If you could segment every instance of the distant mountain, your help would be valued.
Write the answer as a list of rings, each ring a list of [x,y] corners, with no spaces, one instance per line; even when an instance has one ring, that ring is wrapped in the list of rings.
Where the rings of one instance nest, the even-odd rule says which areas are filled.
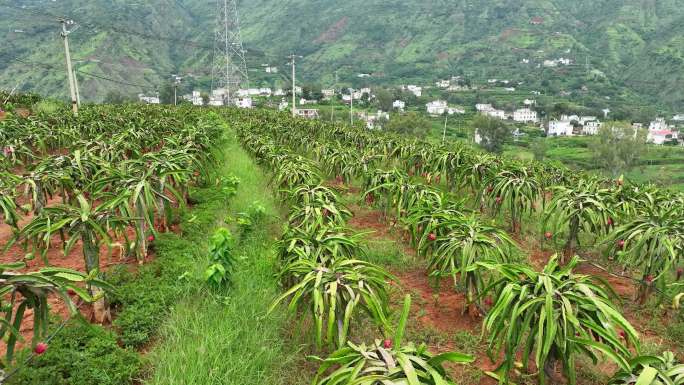
[[[329,86],[337,69],[340,84],[374,84],[425,83],[457,74],[477,83],[493,77],[522,83],[525,89],[555,94],[563,91],[575,94],[581,100],[625,100],[635,106],[656,104],[673,111],[681,109],[684,98],[684,9],[676,0],[400,0],[251,0],[240,3],[241,27],[253,84],[287,80],[286,56],[292,52],[305,56],[298,71],[303,80]],[[173,73],[191,74],[189,84],[208,87],[215,8],[212,0],[154,0],[134,3],[130,0],[90,0],[26,1],[10,2],[40,12],[67,14],[86,25],[73,34],[74,58],[98,58],[102,61],[83,64],[85,70],[156,89]],[[5,88],[13,82],[26,79],[24,87],[55,95],[64,94],[64,75],[58,71],[28,69],[21,63],[7,61],[12,57],[64,67],[56,23],[32,19],[29,11],[0,7],[0,31],[7,31],[9,44],[0,46],[0,81]],[[81,81],[86,97],[102,98],[102,87],[134,92],[135,87],[85,77]],[[540,62],[561,58],[572,59],[572,66],[539,67]],[[266,64],[279,66],[279,75],[266,74],[261,67]],[[113,29],[144,32],[145,36],[117,33]],[[366,78],[360,79],[357,74],[371,74]],[[190,45],[179,40],[198,42]],[[88,22],[101,27],[87,27]]]

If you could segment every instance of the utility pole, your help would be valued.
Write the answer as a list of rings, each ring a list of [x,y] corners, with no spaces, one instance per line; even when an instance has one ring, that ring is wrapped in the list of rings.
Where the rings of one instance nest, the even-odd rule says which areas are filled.
[[[183,77],[181,77],[177,75],[172,75],[174,80],[174,106],[177,106],[177,89],[181,82],[182,78]]]
[[[296,58],[302,58],[302,56],[298,56],[293,53],[288,57],[291,59],[292,71],[292,117],[296,117],[296,62]]]
[[[71,100],[72,104],[72,108],[74,116],[78,116],[78,104],[76,92],[76,88],[74,80],[74,73],[71,61],[68,39],[68,35],[76,30],[79,27],[77,26],[70,30],[66,27],[74,25],[74,21],[61,18],[58,21],[60,22],[62,29],[60,33],[63,39],[65,50],[65,54],[67,69],[67,75],[69,84]]]
[[[81,105],[80,95],[78,79],[77,74],[75,69],[73,75],[73,76],[76,94],[77,106],[80,107]]]
[[[291,58],[292,70],[292,117],[296,117],[296,68],[295,70],[296,64],[296,57],[293,52],[293,54],[289,57]]]
[[[353,125],[353,106],[354,94],[354,90],[353,88],[349,88],[350,94],[350,123],[352,127]]]
[[[448,115],[445,115],[445,120],[443,134],[442,144],[444,144],[445,143],[446,133],[448,119]]]
[[[335,70],[335,81],[333,87],[333,93],[331,103],[331,122],[334,122],[335,100],[336,95],[335,91],[337,86],[338,80],[338,70]]]

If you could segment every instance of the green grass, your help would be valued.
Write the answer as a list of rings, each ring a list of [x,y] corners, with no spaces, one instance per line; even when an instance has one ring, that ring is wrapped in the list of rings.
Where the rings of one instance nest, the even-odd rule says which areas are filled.
[[[238,213],[246,211],[253,202],[257,201],[266,208],[268,219],[263,223],[256,226],[252,232],[242,235],[236,247],[236,252],[239,262],[231,278],[233,285],[219,292],[202,290],[176,304],[166,322],[162,325],[160,338],[150,356],[154,369],[146,383],[155,385],[178,384],[188,385],[231,384],[291,384],[309,381],[307,377],[293,368],[300,363],[303,355],[298,352],[299,348],[283,335],[289,323],[282,312],[266,316],[267,309],[277,292],[274,261],[273,243],[277,235],[280,215],[278,206],[266,185],[268,178],[256,166],[235,140],[231,139],[226,148],[226,156],[222,173],[236,175],[240,180],[237,195],[232,199],[228,218],[234,218]]]

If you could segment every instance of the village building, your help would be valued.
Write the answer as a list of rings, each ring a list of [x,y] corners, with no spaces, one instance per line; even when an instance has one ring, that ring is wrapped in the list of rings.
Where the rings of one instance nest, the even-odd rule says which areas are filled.
[[[664,118],[656,118],[654,121],[650,122],[649,127],[649,131],[662,131],[669,130],[670,128]]]
[[[309,119],[318,119],[319,117],[319,110],[317,109],[296,109],[296,114],[301,117]]]
[[[393,108],[402,111],[404,111],[406,104],[404,101],[399,100],[395,100],[393,103]]]
[[[417,97],[421,97],[422,95],[422,87],[417,86],[413,85],[409,85],[405,88],[410,92],[412,93]]]
[[[139,94],[138,97],[140,102],[146,103],[149,104],[160,104],[160,98],[157,96],[147,96],[143,94]]]
[[[547,134],[549,136],[573,136],[574,128],[573,124],[568,120],[554,120],[549,122],[549,126]]]
[[[661,130],[649,130],[647,137],[647,142],[658,145],[662,145],[666,143],[674,140],[678,140],[678,132],[667,129]]]
[[[513,112],[513,120],[517,122],[528,123],[536,123],[540,120],[538,120],[537,112],[528,108],[521,108],[523,109],[518,109]]]
[[[441,115],[445,113],[448,106],[446,101],[438,100],[426,104],[427,112],[428,114],[433,115]]]
[[[203,106],[204,102],[200,92],[198,91],[193,91],[190,99],[193,105],[198,106]]]
[[[252,108],[253,104],[252,103],[252,98],[250,97],[238,97],[233,100],[234,105],[239,108],[243,108],[247,109]]]
[[[436,87],[445,89],[450,87],[450,80],[439,80],[435,83]]]
[[[322,89],[321,91],[324,100],[328,100],[332,98],[335,94],[335,90],[333,89]]]

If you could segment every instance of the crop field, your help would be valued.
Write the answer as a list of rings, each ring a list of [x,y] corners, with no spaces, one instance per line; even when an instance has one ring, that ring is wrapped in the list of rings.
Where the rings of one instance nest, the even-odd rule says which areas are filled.
[[[10,113],[0,118],[0,246],[2,373],[6,384],[262,384],[367,385],[520,384],[684,384],[684,259],[684,195],[642,183],[637,177],[613,180],[550,164],[486,154],[461,141],[440,144],[345,125],[299,119],[273,111],[127,105],[123,106],[86,106],[76,118],[63,107]]]

